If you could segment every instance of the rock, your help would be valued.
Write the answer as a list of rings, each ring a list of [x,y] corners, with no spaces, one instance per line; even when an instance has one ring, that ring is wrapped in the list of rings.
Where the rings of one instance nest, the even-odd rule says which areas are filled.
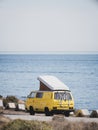
[[[4,100],[0,99],[0,113],[3,113],[3,109],[4,109],[3,105],[3,101]]]
[[[24,104],[26,103],[22,100],[18,100],[18,104]]]
[[[10,109],[16,109],[16,107],[15,103],[10,102],[9,104],[8,102],[7,108]]]
[[[90,115],[89,111],[86,109],[79,109],[81,110],[76,110],[75,114],[77,118],[78,117],[89,117]]]
[[[3,101],[4,100],[0,99],[0,107],[3,107]]]
[[[70,112],[70,116],[75,116],[74,112]]]
[[[17,104],[17,110],[20,110],[25,111],[25,104]]]
[[[98,118],[98,110],[93,110],[90,115],[90,117],[94,118]]]
[[[61,122],[66,120],[65,119],[64,117],[66,116],[62,115],[54,115],[52,119],[52,120]]]

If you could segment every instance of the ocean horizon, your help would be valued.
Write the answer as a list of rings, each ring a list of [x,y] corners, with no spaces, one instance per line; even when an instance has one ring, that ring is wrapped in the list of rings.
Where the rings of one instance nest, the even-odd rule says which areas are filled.
[[[18,54],[16,55],[21,54],[25,55],[28,54],[32,54],[30,55],[35,54],[74,54],[72,55],[77,54],[84,54],[82,55],[88,54],[92,54],[90,55],[94,54],[98,54],[98,51],[0,51],[0,54]]]

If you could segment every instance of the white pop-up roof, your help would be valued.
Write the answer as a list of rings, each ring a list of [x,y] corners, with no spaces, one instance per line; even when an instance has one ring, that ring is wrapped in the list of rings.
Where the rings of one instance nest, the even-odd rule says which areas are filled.
[[[39,76],[38,79],[39,81],[46,85],[49,89],[54,90],[69,90],[69,88],[62,82],[57,78],[54,76],[47,75],[43,76]]]

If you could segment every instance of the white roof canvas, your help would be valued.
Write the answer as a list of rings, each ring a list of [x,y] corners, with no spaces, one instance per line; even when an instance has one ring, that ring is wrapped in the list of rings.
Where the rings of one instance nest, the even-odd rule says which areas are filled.
[[[57,78],[54,76],[47,75],[43,76],[39,76],[38,79],[40,81],[44,84],[49,88],[52,90],[69,90],[69,88],[62,82]]]

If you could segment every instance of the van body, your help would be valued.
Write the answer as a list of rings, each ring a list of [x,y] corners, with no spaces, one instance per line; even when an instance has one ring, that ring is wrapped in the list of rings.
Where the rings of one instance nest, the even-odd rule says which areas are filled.
[[[74,111],[74,101],[73,97],[71,93],[71,91],[67,90],[68,91],[64,90],[59,91],[57,90],[55,91],[33,91],[27,96],[26,103],[26,109],[31,113],[29,114],[34,115],[36,111],[37,112],[44,112],[46,116],[49,116],[54,114],[55,113],[61,113],[65,115],[65,116],[69,116],[69,113],[73,111]]]

